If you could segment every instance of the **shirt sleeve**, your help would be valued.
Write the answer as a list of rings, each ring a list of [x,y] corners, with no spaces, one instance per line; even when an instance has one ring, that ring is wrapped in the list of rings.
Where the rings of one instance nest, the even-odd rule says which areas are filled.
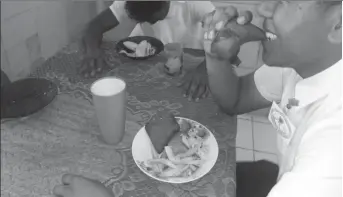
[[[184,2],[187,3],[188,7],[188,9],[192,18],[195,22],[201,22],[205,16],[207,14],[215,10],[215,6],[209,1],[188,1]]]
[[[283,68],[275,67],[270,67],[266,65],[264,65],[255,71],[254,78],[255,84],[258,90],[265,99],[271,102],[275,101],[276,102],[280,102],[282,97],[284,69]]]
[[[126,1],[114,1],[110,7],[109,7],[112,12],[117,19],[119,23],[123,21],[126,18],[128,18],[128,16],[125,9],[125,5]]]
[[[332,117],[322,120],[314,124],[307,130],[297,151],[294,161],[294,165],[291,171],[284,174],[279,181],[273,188],[267,197],[338,197],[342,196],[342,134],[341,129],[342,125],[341,120],[341,111],[339,111]]]

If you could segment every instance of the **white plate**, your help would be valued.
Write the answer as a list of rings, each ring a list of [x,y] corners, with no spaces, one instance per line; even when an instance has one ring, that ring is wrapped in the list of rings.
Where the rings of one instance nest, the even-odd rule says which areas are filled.
[[[208,173],[212,168],[215,164],[218,156],[219,151],[218,144],[214,136],[210,130],[201,124],[193,120],[181,117],[176,117],[177,120],[183,119],[189,122],[193,125],[197,125],[204,128],[208,131],[210,135],[206,141],[205,140],[205,145],[208,145],[209,149],[208,158],[205,163],[201,166],[199,168],[192,176],[185,178],[163,178],[157,177],[147,171],[138,164],[152,158],[153,158],[152,153],[152,149],[153,147],[149,137],[146,131],[144,126],[139,130],[134,139],[132,145],[132,152],[133,158],[136,164],[140,169],[143,172],[150,177],[154,179],[158,180],[162,182],[173,183],[185,183],[193,181],[198,179],[202,177]]]

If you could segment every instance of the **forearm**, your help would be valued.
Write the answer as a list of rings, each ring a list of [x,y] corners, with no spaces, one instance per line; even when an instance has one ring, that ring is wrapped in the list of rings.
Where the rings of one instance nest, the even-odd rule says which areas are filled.
[[[95,36],[101,36],[106,32],[112,29],[118,25],[119,25],[119,23],[117,19],[109,8],[102,12],[89,22],[86,28],[87,33],[88,33]]]
[[[212,58],[206,55],[206,66],[209,79],[209,85],[213,96],[217,103],[227,114],[232,115],[236,115],[236,111],[235,108],[238,100],[239,94],[239,88],[240,78],[235,74],[232,66],[229,61],[225,60],[220,60]]]

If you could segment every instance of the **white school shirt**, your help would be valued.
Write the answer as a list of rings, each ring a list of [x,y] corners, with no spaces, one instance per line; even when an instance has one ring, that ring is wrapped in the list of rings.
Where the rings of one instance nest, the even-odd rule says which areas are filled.
[[[163,20],[159,21],[152,25],[148,23],[137,24],[130,36],[135,36],[142,35],[155,37],[161,40],[165,44],[176,42],[182,43],[184,47],[192,48],[197,49],[203,49],[203,45],[202,40],[203,35],[201,25],[201,21],[205,15],[215,10],[214,5],[209,1],[170,1],[170,8],[166,18]],[[110,8],[115,16],[119,22],[130,20],[134,22],[133,20],[129,19],[127,12],[126,14],[125,5],[126,1],[114,1]]]
[[[264,65],[256,71],[254,77],[256,86],[263,97],[270,101],[277,102],[281,109],[284,109],[286,116],[294,127],[286,138],[283,131],[277,131],[277,141],[280,161],[279,164],[280,170],[277,184],[273,188],[267,197],[342,197],[342,191],[342,97],[341,93],[342,87],[341,83],[342,77],[342,59],[340,61],[323,71],[309,78],[303,79],[298,75],[294,69],[288,68],[281,68],[271,67]],[[287,110],[286,106],[289,98],[294,98],[299,101],[299,105]]]

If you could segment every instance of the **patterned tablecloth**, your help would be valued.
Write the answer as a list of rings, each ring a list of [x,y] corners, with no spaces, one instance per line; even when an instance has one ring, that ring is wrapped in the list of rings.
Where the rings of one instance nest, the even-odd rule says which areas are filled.
[[[97,179],[113,190],[115,197],[127,196],[148,197],[196,197],[200,196],[213,197],[235,197],[235,154],[236,118],[219,113],[215,103],[210,98],[197,102],[190,102],[182,96],[180,88],[176,86],[180,78],[166,76],[161,69],[165,58],[161,55],[145,61],[135,61],[124,58],[114,52],[115,43],[105,43],[103,47],[105,52],[106,61],[111,67],[103,76],[118,76],[126,79],[128,90],[126,133],[123,141],[117,146],[106,145],[99,138],[99,131],[89,89],[90,85],[95,79],[84,79],[77,73],[75,68],[80,64],[80,54],[76,51],[74,46],[70,45],[55,56],[46,61],[33,75],[54,81],[59,87],[59,94],[52,103],[40,112],[23,119],[5,122],[1,124],[1,197],[40,197],[51,196],[51,189],[60,182],[63,173],[74,173]],[[153,180],[141,172],[134,162],[131,153],[131,143],[135,133],[154,115],[168,112],[193,119],[208,126],[212,129],[220,147],[219,156],[215,166],[208,174],[199,180],[185,184],[168,184]],[[203,57],[195,56],[195,52],[189,49],[184,58],[185,68],[189,70],[201,61]]]

